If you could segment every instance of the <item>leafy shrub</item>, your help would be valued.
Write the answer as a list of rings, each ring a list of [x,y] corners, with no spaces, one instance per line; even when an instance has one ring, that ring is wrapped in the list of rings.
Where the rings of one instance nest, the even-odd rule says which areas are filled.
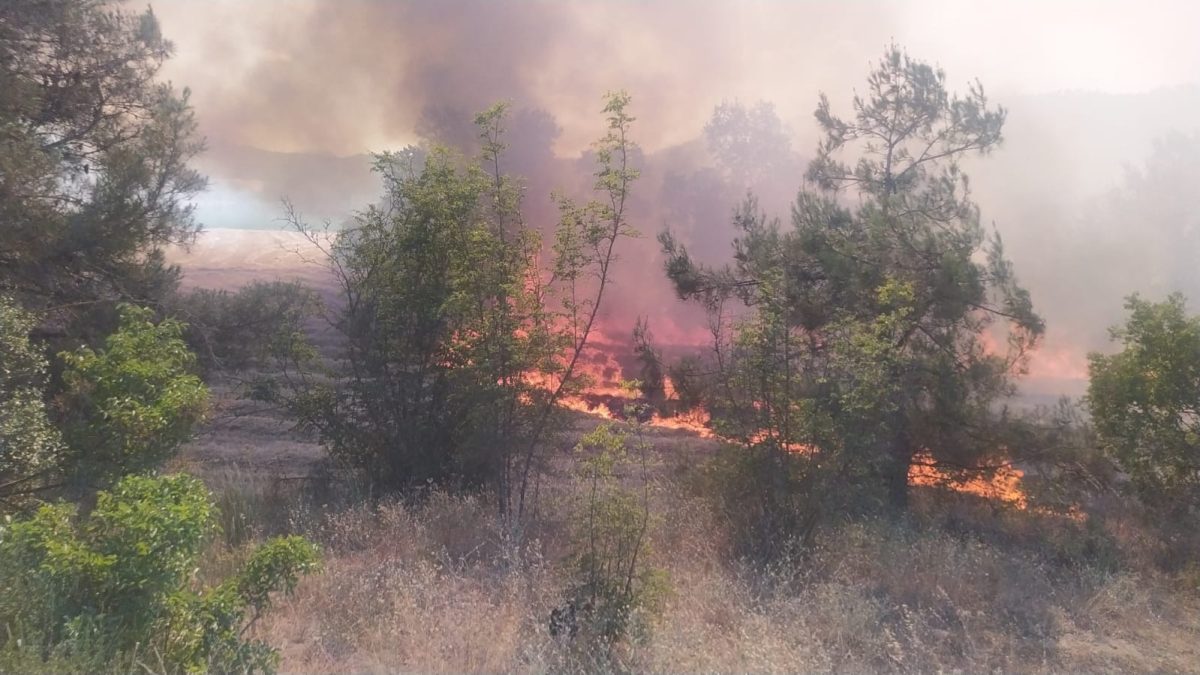
[[[316,312],[319,301],[315,293],[298,282],[270,281],[255,281],[235,291],[197,289],[175,296],[170,310],[172,315],[185,319],[188,324],[183,336],[187,344],[197,355],[199,366],[206,371],[217,369],[240,369],[272,357],[290,355],[290,351],[303,340],[305,320]]]
[[[196,360],[181,339],[183,324],[169,319],[155,325],[152,311],[128,305],[119,306],[120,324],[98,352],[87,347],[61,354],[63,391],[46,407],[46,361],[29,337],[37,320],[9,300],[0,299],[0,505],[6,512],[31,507],[35,496],[66,485],[77,488],[102,487],[123,474],[147,470],[174,454],[207,412],[208,390],[192,371]]]
[[[57,467],[61,452],[61,439],[57,430],[50,424],[43,400],[44,377],[46,361],[28,338],[36,322],[32,315],[21,310],[8,298],[0,297],[0,486],[0,503],[9,508],[22,505],[42,486]]]
[[[186,441],[207,411],[208,390],[194,372],[195,358],[182,339],[184,324],[169,318],[155,325],[151,310],[123,304],[120,309],[120,328],[108,337],[101,351],[84,348],[60,355],[67,366],[63,376],[67,388],[58,403],[63,415],[61,427],[71,455],[76,481],[92,485],[132,472],[147,470],[174,454],[182,442]]]
[[[1197,450],[1200,428],[1196,413],[1200,398],[1200,318],[1187,316],[1184,298],[1177,293],[1161,303],[1152,303],[1134,296],[1125,303],[1130,314],[1124,326],[1113,329],[1112,338],[1120,342],[1123,350],[1113,355],[1090,354],[1088,402],[1101,447],[1128,472],[1140,497],[1152,506],[1193,507],[1200,505],[1200,481],[1196,469],[1200,455]]]
[[[803,492],[804,458],[795,454],[781,454],[766,448],[745,448],[731,445],[723,448],[710,460],[701,466],[693,485],[694,492],[709,503],[722,520],[730,525],[731,545],[736,556],[762,561],[786,557],[811,528],[815,521],[816,513]]]
[[[635,146],[629,138],[628,94],[614,93],[606,97],[607,132],[595,146],[597,199],[582,204],[556,197],[560,215],[547,260],[543,258],[543,235],[521,213],[521,184],[501,171],[506,107],[498,104],[476,117],[482,148],[478,163],[467,163],[450,151],[384,153],[375,163],[385,185],[385,205],[368,207],[335,235],[313,231],[291,213],[292,224],[323,250],[346,305],[330,319],[343,339],[342,370],[327,378],[297,376],[289,407],[302,424],[314,430],[333,458],[362,470],[385,489],[415,488],[430,483],[496,487],[500,512],[519,521],[525,510],[540,444],[557,420],[555,402],[582,383],[576,370],[598,315],[619,241],[636,234],[624,214],[628,193],[639,172],[631,166]]]
[[[64,659],[90,670],[137,666],[143,660],[166,671],[272,671],[278,654],[263,642],[242,639],[245,632],[270,606],[272,592],[292,592],[300,576],[318,568],[318,551],[299,536],[272,539],[254,551],[238,573],[208,589],[196,589],[192,579],[198,558],[214,529],[214,510],[207,491],[199,479],[178,475],[159,478],[134,476],[123,478],[111,491],[99,493],[95,509],[81,518],[72,504],[43,505],[29,518],[8,523],[0,532],[0,618],[8,628],[8,650],[35,649],[44,659]]]
[[[629,462],[628,433],[613,424],[600,425],[581,439],[576,450],[589,455],[580,462],[579,478],[585,499],[573,517],[572,551],[568,559],[570,579],[569,607],[582,611],[585,632],[590,641],[611,644],[629,635],[645,637],[650,621],[661,611],[661,603],[668,589],[664,573],[648,565],[650,518],[648,478],[646,472],[645,443],[639,442],[642,489],[641,495],[620,485],[618,470]]]

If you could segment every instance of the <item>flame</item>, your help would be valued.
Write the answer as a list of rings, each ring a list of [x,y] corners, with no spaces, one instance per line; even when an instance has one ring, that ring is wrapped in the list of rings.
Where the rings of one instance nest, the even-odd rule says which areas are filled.
[[[625,410],[626,406],[638,401],[625,391],[608,386],[603,386],[589,389],[583,394],[563,396],[558,403],[565,408],[611,420],[626,419]],[[638,421],[649,426],[658,428],[687,431],[704,438],[713,438],[716,434],[707,426],[710,418],[707,412],[699,410],[672,415],[665,415],[655,410],[648,419]]]
[[[958,492],[975,495],[989,499],[1002,501],[1022,510],[1028,509],[1027,497],[1020,484],[1025,471],[1009,466],[1003,466],[988,475],[975,475],[964,482],[955,480],[953,476],[937,467],[927,464],[934,459],[926,452],[916,456],[917,463],[912,464],[909,469],[909,485],[947,487]]]
[[[708,425],[710,418],[707,412],[696,410],[674,416],[661,416],[657,413],[646,423],[651,426],[668,429],[686,430],[705,438],[712,438],[716,436],[713,431]]]
[[[620,384],[625,374],[621,356],[627,361],[630,353],[627,343],[612,339],[600,331],[596,335],[586,356],[576,364],[576,374],[584,376],[588,383],[581,392],[563,396],[558,403],[565,408],[609,420],[625,419],[627,405],[639,402],[637,392],[632,392]],[[921,453],[909,470],[909,484],[919,486],[938,486],[1006,503],[1022,510],[1029,508],[1027,496],[1021,486],[1024,470],[1004,465],[992,473],[975,475],[966,480],[958,480],[950,473],[931,465],[932,457],[927,453]],[[650,427],[687,431],[703,438],[717,438],[710,426],[710,416],[706,411],[698,410],[667,416],[656,410],[648,419],[639,420]],[[559,384],[556,378],[536,374],[530,376],[530,383],[552,391]],[[785,449],[795,453],[813,454],[816,448],[794,442]],[[663,384],[668,405],[677,398],[674,387],[668,377]],[[748,440],[753,443],[765,440],[765,431]]]
[[[607,406],[594,404],[578,397],[569,396],[563,398],[558,402],[561,406],[568,409],[593,415],[609,420],[616,419],[615,415]]]
[[[955,491],[1003,502],[1022,510],[1028,509],[1028,497],[1020,485],[1025,471],[1009,466],[1003,466],[986,475],[975,475],[964,481],[958,480],[948,472],[930,465],[934,458],[926,452],[916,456],[917,462],[909,467],[909,481],[910,485],[946,487]],[[595,359],[583,365],[582,371],[594,382],[580,394],[565,396],[559,402],[563,407],[610,420],[625,418],[625,406],[637,400],[629,391],[613,381],[602,379],[613,372],[604,359]],[[710,415],[702,409],[673,416],[665,416],[656,411],[644,424],[653,427],[688,431],[704,438],[717,438],[715,432],[709,427]],[[786,445],[787,451],[805,454],[817,452],[812,446],[796,443]],[[748,440],[752,443],[764,442],[767,432],[763,431]],[[674,390],[668,378],[664,388],[669,398],[674,398]]]
[[[597,332],[589,342],[589,349],[575,366],[575,375],[583,378],[587,383],[582,391],[561,396],[558,402],[562,407],[604,419],[617,420],[626,418],[626,407],[633,404],[650,402],[640,398],[638,392],[630,390],[622,384],[626,369],[620,356],[632,354],[628,344],[610,338],[602,332]],[[657,428],[688,431],[706,439],[716,436],[708,426],[710,418],[707,412],[700,410],[671,415],[656,409],[649,417],[638,422]],[[549,391],[557,389],[560,381],[557,377],[541,373],[528,373],[525,382]],[[664,383],[665,403],[668,410],[676,399],[674,386],[667,377]]]

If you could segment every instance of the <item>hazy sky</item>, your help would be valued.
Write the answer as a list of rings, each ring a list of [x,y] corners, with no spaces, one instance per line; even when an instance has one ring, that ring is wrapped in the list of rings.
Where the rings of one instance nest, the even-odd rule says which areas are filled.
[[[646,152],[647,176],[637,187],[645,232],[683,224],[689,244],[725,254],[729,199],[705,172],[702,130],[717,103],[771,101],[787,129],[798,167],[816,143],[812,111],[822,90],[842,112],[889,41],[945,69],[949,85],[958,91],[978,77],[993,100],[1010,108],[1005,145],[990,159],[969,166],[984,217],[1003,234],[1016,268],[1049,320],[1050,332],[1040,367],[1049,376],[1075,377],[1081,372],[1084,351],[1105,345],[1105,327],[1121,318],[1121,297],[1136,290],[1157,296],[1178,289],[1200,299],[1200,276],[1189,273],[1200,234],[1200,190],[1185,185],[1200,178],[1200,1],[859,2],[559,0],[425,0],[159,0],[152,5],[177,50],[164,75],[188,88],[210,148],[200,162],[213,187],[200,198],[198,212],[209,227],[273,227],[282,197],[295,199],[314,216],[336,220],[372,200],[377,188],[362,154],[417,142],[423,134],[451,138],[469,114],[504,98],[524,114],[516,123],[525,155],[518,163],[539,191],[579,187],[588,173],[579,156],[601,132],[600,96],[621,87],[634,96],[635,136]],[[631,316],[668,307],[672,301],[651,240],[631,255],[647,276],[615,304]],[[1182,181],[1180,189],[1159,189],[1164,171]],[[788,173],[778,194],[792,195],[798,181]],[[543,193],[528,200],[534,210],[548,206]],[[1146,166],[1148,159],[1181,169]]]
[[[512,98],[553,111],[563,129],[558,151],[578,151],[591,137],[597,98],[605,89],[626,88],[642,101],[643,143],[649,150],[684,141],[701,126],[715,104],[725,98],[772,99],[787,122],[808,121],[818,89],[843,95],[892,39],[915,55],[942,64],[953,83],[978,77],[997,98],[1076,89],[1135,94],[1166,86],[1200,82],[1200,4],[1192,1],[1010,0],[1003,2],[880,2],[575,0],[568,2],[427,0],[421,3],[380,0],[160,0],[153,5],[177,51],[167,76],[192,88],[205,130],[216,141],[245,143],[272,150],[353,154],[411,143],[421,107],[430,103],[472,104],[481,99]]]

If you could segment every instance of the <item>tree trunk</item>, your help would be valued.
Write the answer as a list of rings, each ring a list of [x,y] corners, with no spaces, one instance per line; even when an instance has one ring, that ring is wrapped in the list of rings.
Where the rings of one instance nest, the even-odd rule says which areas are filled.
[[[909,493],[908,476],[912,459],[915,453],[910,439],[906,431],[901,430],[897,434],[890,449],[888,461],[885,466],[883,478],[888,506],[894,511],[899,513],[907,510]]]

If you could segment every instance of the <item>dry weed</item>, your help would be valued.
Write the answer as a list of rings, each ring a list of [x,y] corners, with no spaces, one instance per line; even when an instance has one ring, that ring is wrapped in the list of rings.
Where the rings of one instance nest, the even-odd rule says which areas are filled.
[[[548,516],[530,525],[519,543],[498,523],[493,506],[481,497],[434,492],[415,503],[393,501],[336,508],[294,498],[282,516],[284,500],[251,476],[229,473],[220,484],[223,502],[248,515],[252,536],[279,529],[297,530],[319,541],[326,550],[326,572],[306,580],[257,630],[282,650],[285,671],[754,671],[937,671],[1186,670],[1195,668],[1198,625],[1194,593],[1178,593],[1176,584],[1135,566],[1112,571],[1102,559],[1064,563],[1064,551],[1074,551],[1098,536],[1082,528],[1020,514],[981,512],[946,506],[934,517],[860,521],[827,530],[802,557],[764,567],[733,559],[730,532],[706,501],[666,482],[655,493],[654,565],[668,571],[673,593],[652,634],[611,651],[596,652],[549,635],[547,619],[562,597],[563,522]],[[569,495],[558,489],[537,509],[540,514],[562,513]],[[232,545],[210,555],[212,566],[236,564],[238,547]],[[1055,541],[1038,549],[1034,530],[1051,526]]]

